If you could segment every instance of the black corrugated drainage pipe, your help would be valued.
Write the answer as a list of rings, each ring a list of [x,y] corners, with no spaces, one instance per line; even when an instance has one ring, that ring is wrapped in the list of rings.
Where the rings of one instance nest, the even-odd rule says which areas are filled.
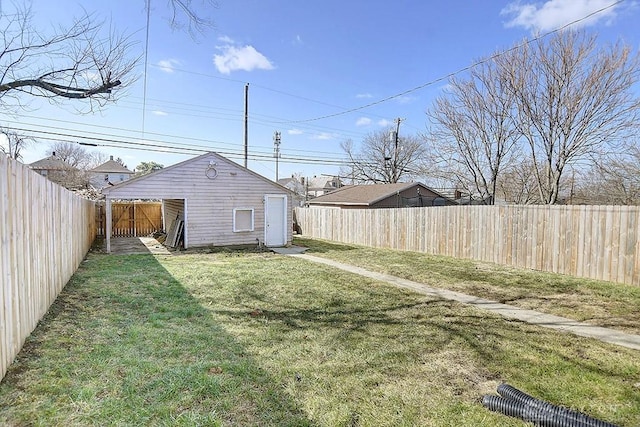
[[[507,384],[503,384],[498,387],[497,391],[502,396],[484,396],[482,402],[484,406],[491,410],[502,413],[509,416],[517,417],[541,427],[616,427],[616,425],[593,418],[581,413],[537,399]]]

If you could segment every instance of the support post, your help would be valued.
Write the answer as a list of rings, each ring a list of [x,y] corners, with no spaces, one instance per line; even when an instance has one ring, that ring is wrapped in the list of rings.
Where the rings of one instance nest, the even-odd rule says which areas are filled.
[[[106,202],[105,223],[106,245],[106,249],[107,253],[111,253],[111,240],[110,242],[112,231],[112,210],[111,199],[108,197],[106,197]]]
[[[249,83],[245,84],[244,99],[244,167],[247,168],[248,166],[248,97]]]

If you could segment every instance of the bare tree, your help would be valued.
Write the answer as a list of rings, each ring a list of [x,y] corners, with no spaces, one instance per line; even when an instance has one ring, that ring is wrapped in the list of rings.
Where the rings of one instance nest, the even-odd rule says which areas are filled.
[[[640,148],[637,141],[632,141],[627,144],[624,149],[614,155],[598,159],[590,169],[584,173],[576,183],[571,199],[572,203],[591,204],[640,205]]]
[[[504,77],[504,83],[516,102],[516,124],[519,132],[529,147],[540,199],[543,203],[552,204],[558,201],[563,173],[567,166],[589,158],[598,152],[623,140],[637,126],[640,108],[640,100],[633,95],[632,89],[640,77],[639,58],[632,47],[619,44],[598,49],[595,36],[588,36],[583,32],[564,31],[553,36],[547,41],[542,39],[532,44],[526,44],[498,57],[496,61]]]
[[[638,129],[640,99],[633,95],[632,89],[640,77],[640,59],[631,48],[620,44],[597,49],[596,38],[581,32],[566,31],[495,55],[473,68],[467,80],[450,79],[449,92],[437,99],[435,105],[428,113],[434,126],[428,137],[433,143],[432,160],[428,165],[432,175],[448,176],[454,185],[481,196],[494,196],[498,190],[516,202],[552,204],[558,202],[563,181],[563,174],[567,167],[611,151],[633,131]],[[538,193],[536,197],[531,196],[532,183]],[[512,167],[510,158],[518,158],[517,164]],[[501,176],[501,170],[508,171],[508,176]]]
[[[73,19],[69,26],[57,26],[47,33],[35,27],[32,21],[33,13],[30,5],[22,5],[16,2],[15,9],[8,14],[6,8],[0,16],[0,36],[4,43],[0,56],[0,107],[7,112],[24,109],[32,96],[47,98],[51,103],[70,99],[87,101],[79,111],[84,112],[99,108],[116,99],[121,90],[134,80],[132,73],[141,56],[134,57],[130,55],[134,44],[129,37],[118,33],[112,28],[97,20],[95,16],[85,12],[83,16]],[[171,12],[170,25],[174,28],[186,27],[192,36],[203,31],[213,23],[196,5],[201,2],[205,9],[218,7],[215,0],[168,0],[167,4]],[[145,0],[145,9],[151,12],[151,0]]]
[[[106,154],[99,152],[91,152],[80,145],[75,143],[58,141],[50,145],[50,154],[55,153],[56,158],[61,160],[68,164],[72,168],[86,171],[106,161]]]
[[[87,14],[73,20],[70,26],[54,28],[51,34],[46,34],[35,27],[32,21],[32,9],[17,5],[14,13],[3,13],[0,19],[0,35],[4,42],[3,48],[0,52],[0,107],[6,110],[23,108],[25,104],[24,95],[44,97],[54,102],[66,99],[87,100],[90,109],[114,99],[114,91],[130,82],[129,77],[138,59],[128,57],[133,43],[127,38],[105,27],[104,23],[96,21],[94,16]]]
[[[446,93],[436,99],[434,107],[426,113],[434,126],[426,137],[432,142],[432,160],[426,165],[429,170],[435,165],[440,165],[438,169],[448,174],[456,186],[460,187],[486,203],[492,204],[495,199],[499,174],[509,161],[518,137],[513,121],[514,100],[511,92],[505,90],[500,71],[492,61],[483,62],[472,70],[468,79],[451,78]]]
[[[34,138],[6,128],[0,128],[0,150],[9,157],[15,160],[22,160],[22,151],[35,141]]]
[[[398,136],[397,141],[390,137],[390,131],[379,131],[368,134],[362,142],[360,149],[356,150],[352,140],[344,141],[341,145],[349,159],[348,166],[350,170],[348,174],[354,182],[367,183],[395,183],[418,176],[418,164],[425,152],[424,142],[416,136]]]
[[[536,183],[534,167],[529,160],[526,159],[520,162],[514,162],[503,170],[498,181],[497,190],[497,196],[509,203],[520,204],[540,204],[539,191]]]
[[[85,188],[89,186],[91,175],[90,169],[100,164],[104,163],[107,156],[103,153],[96,151],[92,152],[75,143],[58,141],[50,145],[50,155],[55,154],[56,159],[63,161],[68,166],[66,170],[60,171],[55,181],[64,186],[70,189]]]
[[[213,21],[197,11],[197,6],[193,3],[200,3],[205,8],[218,8],[218,3],[214,0],[202,0],[199,2],[195,2],[192,0],[168,0],[167,3],[171,11],[170,24],[173,29],[182,29],[186,27],[193,38],[198,34],[202,34],[207,27],[213,26]],[[146,0],[146,6],[148,9],[151,5],[151,0]]]

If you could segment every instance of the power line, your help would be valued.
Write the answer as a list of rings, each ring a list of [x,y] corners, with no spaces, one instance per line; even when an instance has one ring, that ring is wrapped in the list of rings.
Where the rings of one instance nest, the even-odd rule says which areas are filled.
[[[146,132],[146,135],[153,135],[159,137],[207,143],[213,143],[221,145],[233,146],[234,148],[239,143],[183,136],[154,132]],[[126,133],[133,133],[135,134],[139,131],[117,127],[101,125],[85,124],[79,122],[57,119],[53,119],[35,116],[26,116],[24,117],[42,120],[54,121],[58,123],[65,123],[103,129],[124,131]],[[70,131],[66,128],[55,126],[45,125],[15,121],[5,120],[6,123],[11,123],[24,126],[43,127],[49,129],[64,131]],[[130,138],[125,135],[112,134],[101,132],[96,132],[84,130],[75,130],[75,132],[81,132],[90,135],[96,135],[119,138]],[[340,155],[334,152],[317,151],[302,149],[294,149],[290,148],[286,151],[293,152],[312,153],[333,156]],[[218,147],[206,146],[158,140],[154,141],[165,144],[173,144],[212,149],[218,149]]]
[[[415,87],[387,97],[364,105],[339,112],[325,115],[309,119],[287,121],[281,123],[302,123],[321,120],[335,117],[366,109],[404,96],[440,82],[447,80],[452,77],[501,56],[561,31],[571,26],[586,20],[593,16],[609,9],[623,2],[625,0],[618,0],[618,1],[562,26],[541,35],[525,41],[513,47],[497,53],[452,72],[440,77]]]
[[[241,121],[243,112],[239,110],[220,108],[214,108],[202,105],[181,103],[169,101],[155,100],[157,102],[171,104],[192,106],[204,108],[203,110],[192,108],[170,107],[178,110],[191,111],[201,113],[208,113],[207,109],[229,111],[229,113],[213,113],[214,115],[201,115],[176,113],[172,112],[172,114],[183,115],[189,117],[193,117],[214,118],[222,120],[228,120]],[[280,117],[273,116],[257,113],[252,113],[252,123],[263,123],[267,125],[273,126],[287,121]],[[313,126],[308,124],[300,127],[310,129],[328,130],[337,131],[346,135],[351,135],[355,137],[363,137],[365,132],[359,132],[324,126]],[[122,103],[136,105],[140,105],[140,103],[124,99],[119,102]],[[228,116],[233,118],[220,118],[216,114],[223,116]],[[163,109],[165,106],[160,105]]]
[[[179,154],[198,154],[212,151],[233,158],[243,158],[243,154],[241,150],[217,150],[212,147],[197,146],[192,144],[181,144],[192,146],[179,147],[148,142],[132,141],[80,135],[42,130],[38,130],[22,128],[12,128],[19,131],[45,135],[51,140],[58,141],[76,143],[87,146],[108,147],[126,149],[133,149],[160,152],[167,152]],[[329,159],[323,158],[287,156],[281,156],[282,161],[289,163],[334,165],[343,165],[347,164],[347,160],[339,159]],[[272,153],[266,152],[255,151],[249,154],[252,160],[263,159],[272,159]],[[74,139],[88,140],[92,142],[79,142]]]
[[[277,89],[272,88],[259,84],[251,83],[252,87],[255,87],[269,91],[283,95],[326,106],[337,108],[345,109],[345,107],[317,100],[299,95],[294,94]],[[210,74],[200,72],[196,72],[178,68],[171,67],[171,70],[187,74],[197,75],[205,77],[245,84],[246,82],[234,79],[226,78]],[[273,124],[292,123],[292,121],[288,121],[283,119],[277,118],[279,121],[273,123]],[[374,117],[382,119],[387,119],[387,117],[374,114],[370,114]],[[150,66],[157,68],[166,68],[158,65],[150,64]]]

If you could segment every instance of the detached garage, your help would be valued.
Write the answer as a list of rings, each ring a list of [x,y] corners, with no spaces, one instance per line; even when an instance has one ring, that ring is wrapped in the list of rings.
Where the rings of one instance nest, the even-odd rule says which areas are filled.
[[[123,199],[158,199],[162,200],[163,222],[168,233],[182,233],[184,247],[221,246],[263,244],[270,247],[286,246],[291,243],[292,235],[292,193],[286,188],[215,153],[208,153],[198,157],[176,164],[150,174],[132,179],[102,190],[106,198],[106,217],[112,218],[111,201]],[[107,252],[111,251],[112,220],[106,220]]]

